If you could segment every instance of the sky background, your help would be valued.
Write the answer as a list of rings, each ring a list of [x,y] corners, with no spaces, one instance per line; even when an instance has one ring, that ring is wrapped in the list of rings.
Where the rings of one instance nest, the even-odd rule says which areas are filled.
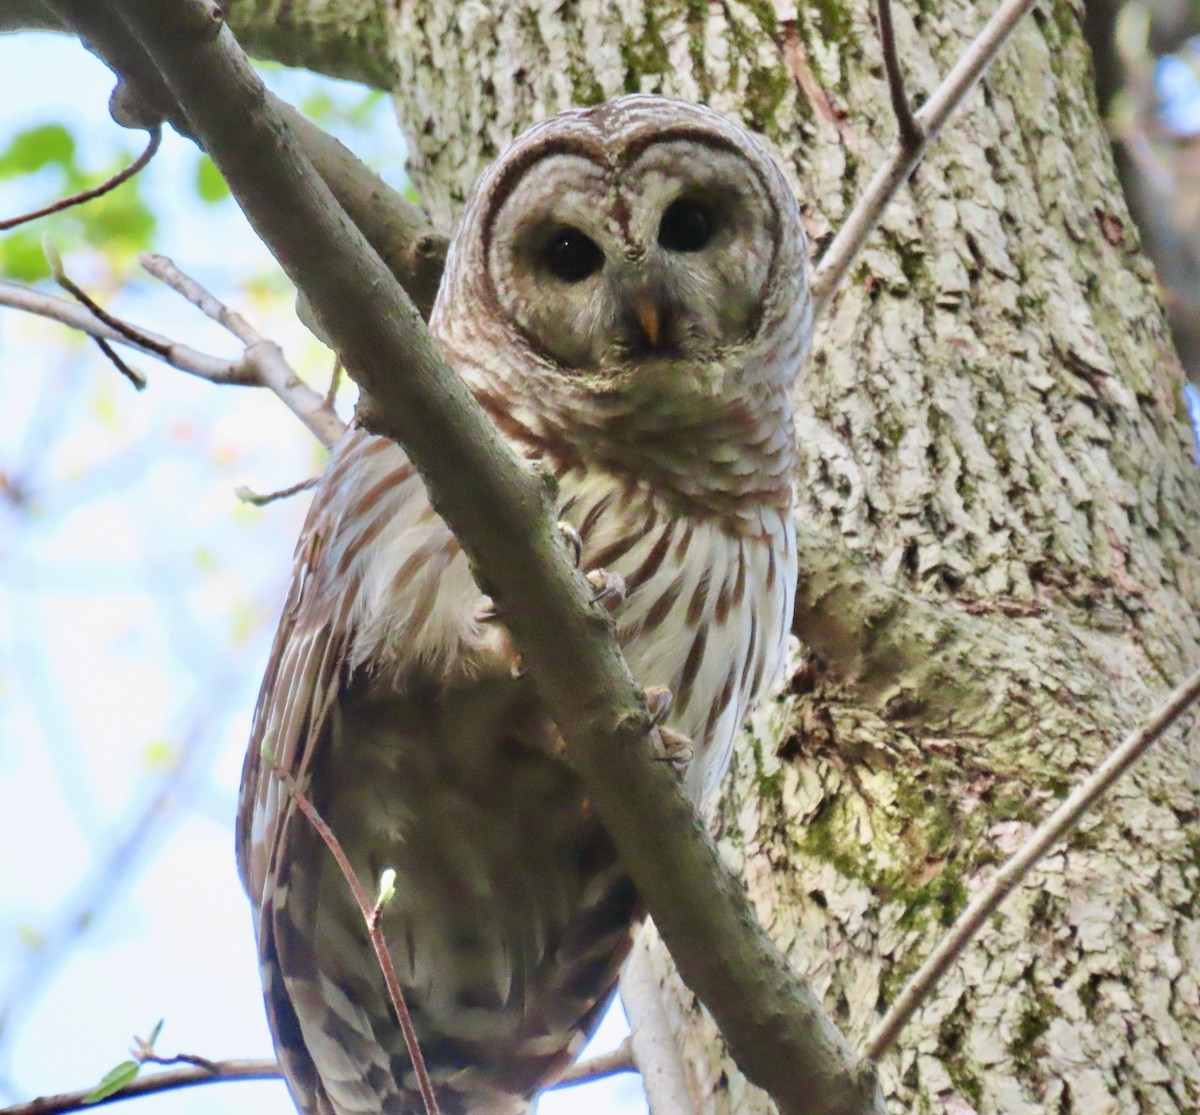
[[[0,482],[0,647],[0,968],[0,1105],[96,1083],[162,1017],[159,1053],[189,1052],[213,1059],[272,1056],[262,1008],[248,905],[237,879],[232,848],[232,819],[250,716],[307,502],[304,495],[257,510],[236,500],[236,486],[273,491],[318,473],[325,452],[273,396],[197,381],[145,358],[129,358],[150,380],[137,394],[91,344],[58,326],[0,307]],[[133,188],[157,222],[149,241],[283,346],[293,365],[320,390],[328,379],[331,355],[295,322],[288,284],[230,201],[206,202],[197,187],[201,163],[194,147],[167,131],[158,156]],[[63,123],[78,144],[72,160],[95,182],[142,148],[144,134],[121,131],[107,116],[110,73],[73,40],[43,34],[0,37],[0,151],[29,128]],[[50,227],[72,277],[115,314],[208,352],[236,356],[241,347],[146,273],[99,223],[64,214],[8,236],[10,259]],[[308,107],[396,185],[403,185],[404,145],[386,100],[344,83],[271,69],[267,79],[285,98]],[[291,1112],[282,1083],[228,1083],[131,1101],[145,1115]],[[542,1115],[646,1110],[638,1078],[629,1075],[544,1098]],[[0,178],[0,217],[22,212],[67,193],[61,168],[51,165],[35,173]],[[606,1021],[592,1051],[614,1046],[626,1031],[619,1010]],[[352,388],[338,398],[343,414],[352,406]]]

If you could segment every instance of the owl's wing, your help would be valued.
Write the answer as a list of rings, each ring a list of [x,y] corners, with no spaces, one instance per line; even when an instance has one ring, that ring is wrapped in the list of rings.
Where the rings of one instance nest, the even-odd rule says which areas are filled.
[[[445,569],[459,551],[451,533],[429,504],[423,484],[402,451],[391,442],[353,429],[338,444],[318,488],[296,548],[292,579],[256,707],[243,773],[236,829],[236,847],[240,876],[253,904],[267,1011],[279,1053],[297,1101],[309,1112],[332,1111],[301,1033],[295,1010],[281,976],[277,922],[282,859],[295,839],[289,828],[304,821],[278,772],[286,772],[307,795],[316,762],[329,742],[339,700],[357,664],[377,658],[388,633],[381,617],[388,616],[407,630],[404,649],[392,655],[398,666],[443,673],[461,627],[462,606],[453,619],[430,609],[434,596],[469,603],[478,592],[468,575],[446,578]],[[408,602],[407,615],[392,605],[397,599]],[[378,560],[382,547],[391,561]]]
[[[257,703],[243,773],[236,839],[241,880],[256,907],[261,906],[294,808],[286,787],[273,768],[286,772],[303,790],[339,694],[358,665],[387,663],[396,671],[443,682],[464,665],[464,647],[480,642],[474,606],[480,595],[454,535],[430,505],[424,484],[402,450],[390,441],[352,428],[337,445],[317,490],[296,548],[292,580]]]
[[[480,595],[465,558],[403,453],[390,442],[353,432],[340,443],[317,492],[297,548],[293,579],[257,707],[244,772],[237,836],[240,871],[255,908],[265,1002],[279,1057],[294,1097],[306,1115],[375,1111],[391,1115],[418,1110],[410,1066],[349,889],[276,771],[286,771],[332,827],[364,885],[373,886],[383,868],[394,867],[401,882],[382,922],[434,1082],[449,1110],[493,1115],[524,1110],[526,1096],[569,1062],[602,1013],[637,919],[637,895],[573,772],[550,753],[554,730],[530,682],[514,678],[502,628],[478,621]]]

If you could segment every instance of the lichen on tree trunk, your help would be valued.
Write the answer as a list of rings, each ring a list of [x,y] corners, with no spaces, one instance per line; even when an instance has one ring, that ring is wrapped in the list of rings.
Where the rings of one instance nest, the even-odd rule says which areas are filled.
[[[1031,17],[891,209],[825,320],[796,396],[802,467],[797,482],[801,526],[827,548],[802,571],[796,632],[806,640],[775,703],[761,712],[738,754],[715,825],[729,858],[743,869],[762,918],[850,1036],[860,1041],[975,888],[1036,822],[1200,656],[1200,573],[1196,553],[1200,484],[1179,392],[1181,376],[1117,185],[1095,101],[1077,6],[1057,2]],[[1167,740],[1006,905],[908,1029],[881,1069],[897,1112],[1188,1112],[1200,1105],[1200,921],[1200,742],[1190,729]],[[448,226],[480,170],[524,125],[561,107],[640,89],[706,100],[760,131],[792,173],[817,250],[841,221],[895,132],[867,0],[825,0],[818,4],[636,0],[613,4],[425,0],[391,8],[398,111],[413,146],[411,171],[435,218]],[[927,95],[976,33],[991,5],[913,2],[896,5],[902,58],[915,99]],[[767,1108],[726,1059],[714,1029],[659,960],[701,1110],[749,1112]],[[843,582],[851,567],[880,583],[860,597]],[[829,566],[829,542],[846,561]]]

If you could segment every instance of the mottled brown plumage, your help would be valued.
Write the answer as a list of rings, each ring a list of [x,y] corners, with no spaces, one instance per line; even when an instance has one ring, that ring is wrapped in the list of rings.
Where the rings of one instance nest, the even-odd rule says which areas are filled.
[[[573,773],[552,755],[555,730],[529,678],[514,676],[511,640],[484,612],[468,563],[400,448],[355,429],[335,449],[297,546],[295,574],[259,699],[244,775],[238,834],[239,865],[256,913],[266,1004],[282,1065],[298,1107],[314,1115],[419,1112],[412,1071],[353,901],[331,858],[271,772],[263,753],[291,772],[332,827],[364,881],[395,867],[398,890],[382,921],[446,1115],[515,1112],[572,1060],[609,999],[639,914],[636,894]],[[777,672],[795,590],[795,543],[791,515],[793,432],[787,392],[811,334],[805,245],[795,202],[779,169],[744,130],[709,110],[657,97],[637,96],[547,119],[518,139],[477,184],[453,243],[430,327],[436,342],[519,452],[544,461],[559,476],[562,517],[580,532],[583,567],[619,572],[628,588],[614,618],[634,675],[675,694],[667,725],[694,741],[686,785],[697,800],[716,789],[746,710]]]

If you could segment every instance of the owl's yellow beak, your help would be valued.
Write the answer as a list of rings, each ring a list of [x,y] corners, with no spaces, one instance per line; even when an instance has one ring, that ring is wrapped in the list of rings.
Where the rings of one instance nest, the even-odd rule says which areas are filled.
[[[652,347],[657,347],[659,340],[661,325],[659,307],[648,291],[644,290],[638,292],[634,299],[634,308],[643,332]]]

